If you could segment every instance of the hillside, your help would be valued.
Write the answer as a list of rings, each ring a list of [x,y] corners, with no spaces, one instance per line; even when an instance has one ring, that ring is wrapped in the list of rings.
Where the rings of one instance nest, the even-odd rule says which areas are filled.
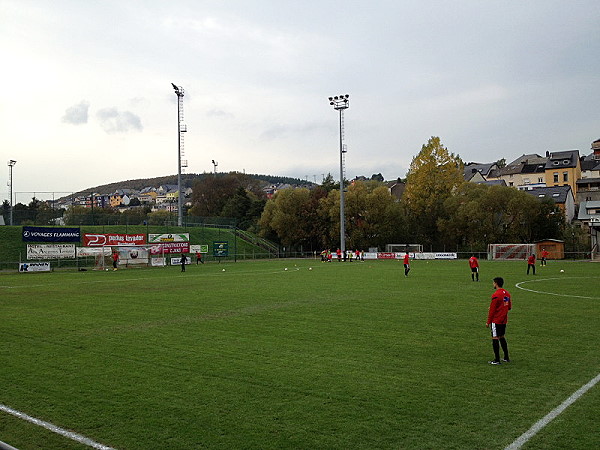
[[[177,185],[177,175],[170,175],[160,177],[136,179],[116,182],[87,188],[74,193],[74,195],[80,195],[92,192],[99,194],[110,194],[114,192],[118,189],[129,189],[140,190],[146,187],[157,187],[168,184],[173,185]],[[252,174],[248,174],[248,176],[260,181],[266,185],[283,183],[293,185],[303,185],[308,183],[306,181],[296,178],[268,175]],[[196,181],[208,176],[215,176],[211,173],[204,173],[202,174],[182,174],[182,185],[184,188],[193,187]],[[217,173],[216,176],[223,176],[227,173]]]

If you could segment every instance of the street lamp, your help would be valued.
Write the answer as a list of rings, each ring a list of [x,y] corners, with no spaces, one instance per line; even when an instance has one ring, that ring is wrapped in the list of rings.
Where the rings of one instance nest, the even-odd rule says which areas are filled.
[[[13,160],[9,160],[8,162],[9,172],[9,181],[10,203],[10,214],[9,223],[12,227],[13,223],[13,187],[12,176],[13,168],[17,161]]]
[[[218,162],[216,162],[213,158],[212,163],[214,167],[214,173],[216,176],[217,170]]]
[[[349,107],[349,94],[330,97],[329,98],[330,105],[334,107],[334,109],[339,111],[339,125],[340,133],[339,137],[340,149],[340,249],[345,258],[345,224],[344,201],[344,154],[346,151],[344,143],[344,126],[343,111]]]
[[[178,98],[178,180],[178,226],[182,227],[182,201],[183,199],[181,185],[182,160],[181,162],[182,144],[182,132],[187,131],[184,124],[182,130],[183,108],[183,102],[184,90],[181,86],[177,86],[173,83],[171,83]]]

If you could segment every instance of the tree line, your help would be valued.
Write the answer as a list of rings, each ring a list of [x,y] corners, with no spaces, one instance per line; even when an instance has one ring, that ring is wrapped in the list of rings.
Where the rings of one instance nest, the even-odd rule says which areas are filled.
[[[431,250],[485,251],[488,243],[531,242],[543,239],[564,239],[567,243],[583,239],[580,231],[565,223],[564,213],[549,199],[542,200],[511,187],[476,184],[464,182],[462,160],[444,147],[438,137],[432,137],[412,160],[405,182],[406,186],[401,199],[393,196],[379,174],[374,174],[370,180],[350,182],[344,179],[346,246],[350,249],[384,248],[386,244],[418,243]],[[267,198],[264,190],[265,182],[254,176],[234,172],[196,178],[189,204],[185,209],[186,223],[198,217],[235,225],[239,228],[256,233],[292,250],[312,251],[329,248],[334,249],[340,245],[340,185],[329,173],[320,185],[303,188],[293,187],[279,190],[272,198]],[[176,220],[176,213],[165,211],[151,211],[148,206],[121,210],[106,208],[87,208],[75,206],[68,209],[62,218],[65,224],[159,224]],[[28,212],[33,223],[50,222],[62,214],[33,198],[31,205],[15,205],[15,213]]]

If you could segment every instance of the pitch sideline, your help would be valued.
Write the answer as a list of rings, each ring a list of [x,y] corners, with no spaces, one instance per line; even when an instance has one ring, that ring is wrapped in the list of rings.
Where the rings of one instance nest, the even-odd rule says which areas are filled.
[[[93,448],[103,450],[114,450],[113,448],[96,442],[84,436],[74,432],[69,431],[50,423],[33,417],[2,404],[0,404],[0,411],[3,411],[16,417],[42,427],[50,431]]]
[[[560,415],[563,411],[586,393],[590,389],[600,381],[600,374],[599,374],[589,382],[583,386],[569,397],[560,405],[534,424],[529,430],[524,433],[511,444],[504,449],[506,450],[516,450],[521,448],[521,447],[554,419]]]

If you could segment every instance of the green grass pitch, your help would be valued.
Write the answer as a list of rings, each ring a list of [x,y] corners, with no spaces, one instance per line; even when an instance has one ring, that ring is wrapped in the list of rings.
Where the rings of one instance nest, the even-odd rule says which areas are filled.
[[[279,260],[191,266],[183,274],[178,267],[148,269],[0,275],[0,403],[116,449],[260,448],[353,449],[403,448],[460,449],[503,449],[600,372],[597,334],[600,327],[600,263],[551,261],[534,276],[526,276],[526,262],[481,262],[480,283],[472,282],[467,261],[413,261],[409,278],[404,277],[401,261],[325,262],[310,260]],[[565,448],[578,449],[600,448],[597,417],[600,406],[600,386],[595,386],[526,444],[527,449]],[[503,276],[514,300],[506,333],[513,362],[496,367],[486,364],[493,355],[486,320],[494,276]],[[76,442],[0,411],[0,440],[21,449],[85,448]]]

